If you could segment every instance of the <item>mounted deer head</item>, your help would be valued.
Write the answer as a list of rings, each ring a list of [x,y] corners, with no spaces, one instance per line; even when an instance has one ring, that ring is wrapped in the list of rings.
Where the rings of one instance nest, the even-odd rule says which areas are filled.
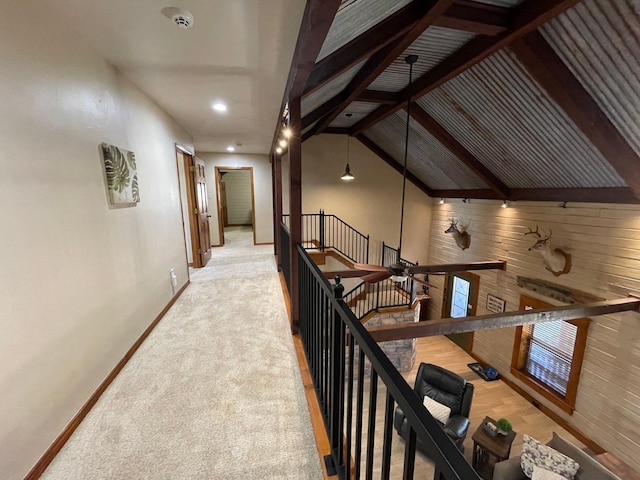
[[[461,225],[461,229],[457,229],[458,221],[454,218],[449,218],[450,224],[448,229],[443,233],[452,233],[457,246],[463,250],[467,249],[469,247],[471,238],[470,234],[467,232],[465,227]]]
[[[523,235],[536,235],[538,239],[535,244],[528,249],[530,251],[538,251],[542,255],[545,268],[557,276],[568,273],[571,268],[571,255],[558,248],[552,248],[551,245],[552,230],[550,229],[548,236],[544,237],[539,232],[538,224],[535,231],[529,228],[529,232],[527,232]]]

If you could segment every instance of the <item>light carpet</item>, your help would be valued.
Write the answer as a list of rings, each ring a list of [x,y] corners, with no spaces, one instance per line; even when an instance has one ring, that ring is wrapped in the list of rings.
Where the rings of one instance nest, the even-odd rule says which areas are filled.
[[[233,228],[225,231],[226,247],[213,249],[212,258],[207,267],[192,271],[190,285],[107,390],[42,476],[45,480],[66,479],[322,479],[322,473],[271,246],[252,246],[251,229]]]

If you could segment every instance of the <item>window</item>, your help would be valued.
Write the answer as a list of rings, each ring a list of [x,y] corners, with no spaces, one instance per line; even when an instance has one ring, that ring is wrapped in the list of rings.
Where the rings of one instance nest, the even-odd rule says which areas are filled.
[[[548,322],[517,327],[512,360],[512,373],[518,378],[538,392],[569,413],[573,412],[588,329],[589,319]],[[522,296],[520,308],[524,310],[550,308],[552,305],[530,297]]]

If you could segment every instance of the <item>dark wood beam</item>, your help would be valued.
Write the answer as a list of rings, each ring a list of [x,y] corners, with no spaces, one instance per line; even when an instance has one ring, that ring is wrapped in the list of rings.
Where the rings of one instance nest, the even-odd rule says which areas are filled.
[[[388,104],[396,104],[398,100],[397,97],[397,93],[391,92],[373,90],[365,89],[356,99],[356,101],[373,103]]]
[[[514,201],[543,201],[576,202],[611,203],[634,204],[640,203],[631,189],[627,187],[606,187],[602,188],[542,188],[520,189],[511,189],[510,194],[507,200]],[[436,190],[432,191],[434,197],[449,198],[492,199],[500,199],[494,190],[485,189]]]
[[[420,19],[406,34],[376,53],[370,58],[345,89],[346,97],[339,107],[321,121],[318,132],[321,133],[337,116],[341,112],[363,92],[372,81],[376,78],[414,42],[453,2],[453,0],[424,0],[424,13]]]
[[[571,202],[614,203],[629,204],[635,204],[640,203],[634,191],[627,187],[607,187],[603,188],[548,188],[526,189],[513,189],[510,196],[510,200],[548,201]]]
[[[302,181],[301,162],[301,140],[298,135],[293,135],[289,142],[289,216],[290,244],[282,248],[290,248],[290,275],[291,325],[292,334],[298,333],[300,316],[299,279],[299,258],[296,246],[302,243],[302,198],[301,185]],[[301,123],[300,106],[300,97],[290,99],[289,103],[290,115],[290,128],[295,132],[299,132]]]
[[[367,328],[369,332],[377,342],[461,333],[490,329],[514,327],[526,324],[532,324],[563,320],[571,320],[626,311],[637,311],[640,307],[640,299],[635,297],[584,304],[530,310],[470,317],[433,320],[428,322],[410,323],[398,325],[383,325]]]
[[[410,111],[412,117],[424,128],[429,132],[442,144],[457,157],[473,172],[490,187],[497,194],[498,198],[507,199],[511,190],[485,166],[421,107],[417,103],[412,103]]]
[[[354,125],[352,132],[358,134],[400,109],[405,102],[418,99],[503,48],[536,29],[547,21],[577,4],[581,0],[527,0],[515,10],[511,27],[502,34],[496,37],[480,36],[469,42],[406,88],[400,93],[399,100],[395,106],[383,105]]]
[[[302,122],[302,126],[303,130],[330,113],[341,104],[344,99],[342,92],[341,92],[309,113],[303,117]]]
[[[402,175],[404,171],[403,166],[398,162],[389,154],[370,139],[363,135],[357,135],[356,138],[364,145]],[[433,191],[425,184],[407,169],[407,179],[423,192],[429,196],[433,196],[432,193]]]
[[[431,265],[422,265],[411,268],[418,271],[414,273],[440,273],[468,271],[491,270],[506,270],[506,261],[499,260],[497,261],[486,261],[462,263],[435,264]],[[354,278],[363,276],[371,272],[364,270],[352,269],[354,270],[332,271],[323,272],[324,277],[331,279],[337,275],[343,278]]]
[[[282,220],[283,203],[282,200],[282,179],[281,156],[274,152],[273,157],[273,165],[274,187],[273,195],[274,199],[274,246],[277,259],[278,269],[281,270],[281,253],[282,249],[281,238],[281,231],[280,224]]]
[[[640,196],[640,158],[592,97],[540,33],[536,31],[525,36],[509,47],[534,78],[561,107],[564,111],[591,142],[598,149],[629,187],[635,192],[636,196]]]
[[[340,134],[347,135],[351,132],[349,127],[329,127],[324,130],[324,133],[331,134]]]
[[[459,30],[467,31],[482,35],[493,36],[498,35],[506,31],[511,24],[511,15],[512,13],[510,9],[471,1],[457,1],[447,9],[445,13],[434,22],[434,25]]]
[[[321,87],[362,60],[369,57],[386,46],[407,33],[418,21],[422,13],[422,9],[419,1],[414,1],[389,17],[318,62],[310,75],[303,95],[307,95]]]
[[[342,0],[307,0],[286,84],[284,93],[279,111],[272,143],[271,153],[274,153],[278,139],[281,119],[287,102],[292,98],[299,98],[302,94],[315,65],[315,61],[319,53]]]

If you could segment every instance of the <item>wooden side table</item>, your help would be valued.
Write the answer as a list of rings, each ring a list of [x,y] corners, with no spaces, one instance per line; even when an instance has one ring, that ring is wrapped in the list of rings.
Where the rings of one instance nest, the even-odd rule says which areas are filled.
[[[493,471],[493,465],[497,462],[505,460],[509,458],[512,443],[516,436],[517,432],[513,431],[506,435],[499,435],[493,436],[484,429],[483,424],[489,421],[496,423],[491,417],[486,417],[472,436],[473,444],[473,453],[472,466],[478,472],[480,476],[486,479],[491,479]]]

